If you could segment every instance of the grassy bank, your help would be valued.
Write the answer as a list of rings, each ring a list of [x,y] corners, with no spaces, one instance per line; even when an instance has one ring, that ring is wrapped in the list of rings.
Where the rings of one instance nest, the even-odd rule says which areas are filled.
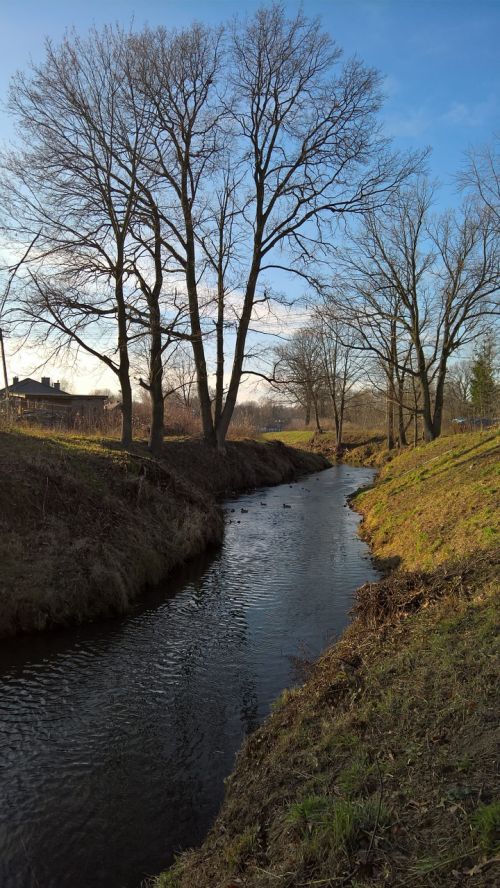
[[[0,488],[0,637],[90,620],[102,616],[126,612],[142,589],[161,580],[172,568],[222,539],[223,521],[216,500],[229,493],[259,485],[283,482],[307,471],[317,471],[327,463],[322,458],[274,443],[229,442],[225,459],[199,441],[174,442],[166,444],[164,460],[154,462],[139,445],[131,452],[123,450],[116,441],[33,430],[0,431],[0,462],[2,473]]]
[[[499,627],[498,481],[500,436],[484,433],[443,440],[396,457],[384,470],[377,486],[357,498],[376,554],[398,560],[401,569],[359,591],[354,620],[339,643],[325,653],[303,686],[283,694],[267,722],[250,737],[239,756],[221,813],[202,848],[185,854],[156,883],[163,888],[258,888],[308,886],[347,886],[365,888],[380,886],[497,886],[500,873],[500,802],[496,756],[498,703]],[[422,533],[434,534],[439,520],[442,525],[439,545],[424,547]]]
[[[364,515],[364,530],[378,557],[399,560],[405,568],[430,568],[447,560],[485,551],[500,545],[500,436],[498,432],[476,432],[439,439],[431,444],[406,451],[382,469],[376,488],[357,497],[357,506]]]
[[[349,423],[343,437],[343,443],[341,461],[361,465],[379,465],[388,456],[385,447],[385,439],[383,433],[378,430],[367,430]],[[309,430],[286,430],[279,432],[269,432],[262,435],[263,440],[278,440],[289,446],[296,447],[322,454],[332,462],[337,461],[339,457],[334,430],[327,430],[321,433]]]

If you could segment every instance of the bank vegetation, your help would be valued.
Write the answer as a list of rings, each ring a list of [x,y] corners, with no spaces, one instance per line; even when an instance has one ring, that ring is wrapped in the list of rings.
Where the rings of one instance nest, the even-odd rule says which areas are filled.
[[[325,458],[290,448],[276,442],[229,441],[225,457],[198,439],[166,443],[162,460],[152,459],[145,444],[128,450],[115,440],[52,432],[41,429],[0,431],[0,464],[3,472],[0,487],[0,637],[87,621],[100,617],[128,612],[143,591],[163,580],[168,590],[168,572],[223,539],[223,518],[217,502],[221,497],[262,484],[275,484],[327,466]]]
[[[219,817],[201,849],[185,853],[155,883],[158,888],[256,888],[343,885],[351,888],[452,886],[462,883],[475,888],[497,885],[500,872],[500,802],[496,756],[496,726],[498,711],[499,535],[500,519],[498,508],[500,435],[484,432],[442,439],[400,454],[383,469],[374,488],[356,496],[355,505],[364,515],[363,529],[376,554],[398,569],[358,590],[353,621],[339,642],[324,653],[302,686],[283,692],[266,723],[249,737],[238,758]]]

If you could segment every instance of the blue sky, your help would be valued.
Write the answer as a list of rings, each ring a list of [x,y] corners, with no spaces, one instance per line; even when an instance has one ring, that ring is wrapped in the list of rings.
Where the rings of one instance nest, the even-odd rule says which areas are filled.
[[[399,148],[431,146],[430,173],[443,183],[439,201],[442,209],[460,199],[453,178],[468,147],[489,141],[494,132],[500,132],[500,0],[305,0],[303,7],[308,15],[320,15],[326,28],[348,56],[356,54],[367,64],[377,68],[385,78],[386,100],[383,113],[384,126]],[[0,0],[0,103],[5,103],[9,80],[16,69],[26,67],[30,57],[42,59],[44,37],[60,38],[66,28],[73,26],[83,32],[93,24],[116,22],[126,26],[133,20],[136,26],[162,24],[168,27],[181,27],[196,19],[216,23],[238,14],[249,13],[261,4],[258,0],[181,0],[88,0],[71,5],[63,0]],[[86,386],[110,384],[101,364],[92,369],[86,360],[77,372]],[[12,132],[7,115],[0,104],[0,142],[9,138]],[[290,12],[296,11],[299,4],[290,0],[284,4]],[[26,355],[26,367],[17,367],[22,372],[35,359]]]
[[[500,131],[500,0],[308,0],[302,5],[308,14],[321,16],[325,26],[348,55],[357,54],[368,64],[379,69],[385,77],[386,102],[383,116],[387,130],[401,147],[430,145],[433,150],[430,171],[444,183],[443,202],[454,200],[453,174],[468,146],[489,140],[493,131]],[[5,101],[10,76],[18,68],[24,67],[31,56],[36,59],[42,56],[44,36],[50,36],[57,40],[69,25],[83,31],[94,23],[117,22],[128,25],[133,19],[138,27],[145,23],[179,27],[195,19],[218,22],[238,13],[250,12],[261,3],[247,0],[237,3],[226,0],[141,0],[89,0],[71,5],[61,0],[0,0],[0,98]],[[0,114],[0,139],[10,135],[10,126],[4,110]],[[298,2],[286,2],[289,11],[298,9]]]

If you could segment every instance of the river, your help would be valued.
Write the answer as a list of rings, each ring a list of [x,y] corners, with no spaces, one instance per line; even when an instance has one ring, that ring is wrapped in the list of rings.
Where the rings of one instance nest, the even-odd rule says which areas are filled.
[[[266,717],[272,701],[285,687],[297,682],[297,658],[315,658],[346,626],[355,588],[377,577],[366,546],[356,535],[358,516],[345,506],[347,495],[372,480],[373,470],[340,465],[289,485],[266,488],[225,503],[226,529],[223,547],[190,564],[143,601],[131,616],[48,634],[3,642],[0,655],[0,886],[12,888],[137,888],[143,879],[166,867],[175,852],[202,840],[222,801],[224,780],[245,735]]]

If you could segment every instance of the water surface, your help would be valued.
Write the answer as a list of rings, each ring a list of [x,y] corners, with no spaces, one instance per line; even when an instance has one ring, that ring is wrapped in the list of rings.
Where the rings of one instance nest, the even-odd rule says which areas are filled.
[[[225,504],[227,526],[222,549],[191,564],[129,617],[70,630],[2,643],[0,658],[0,886],[13,888],[137,888],[142,879],[167,866],[175,851],[202,841],[223,797],[223,779],[231,770],[240,741],[267,715],[271,701],[297,678],[294,657],[314,657],[345,628],[356,587],[376,577],[365,545],[356,536],[358,516],[345,507],[346,496],[373,479],[372,470],[338,466],[299,482],[261,490]]]

